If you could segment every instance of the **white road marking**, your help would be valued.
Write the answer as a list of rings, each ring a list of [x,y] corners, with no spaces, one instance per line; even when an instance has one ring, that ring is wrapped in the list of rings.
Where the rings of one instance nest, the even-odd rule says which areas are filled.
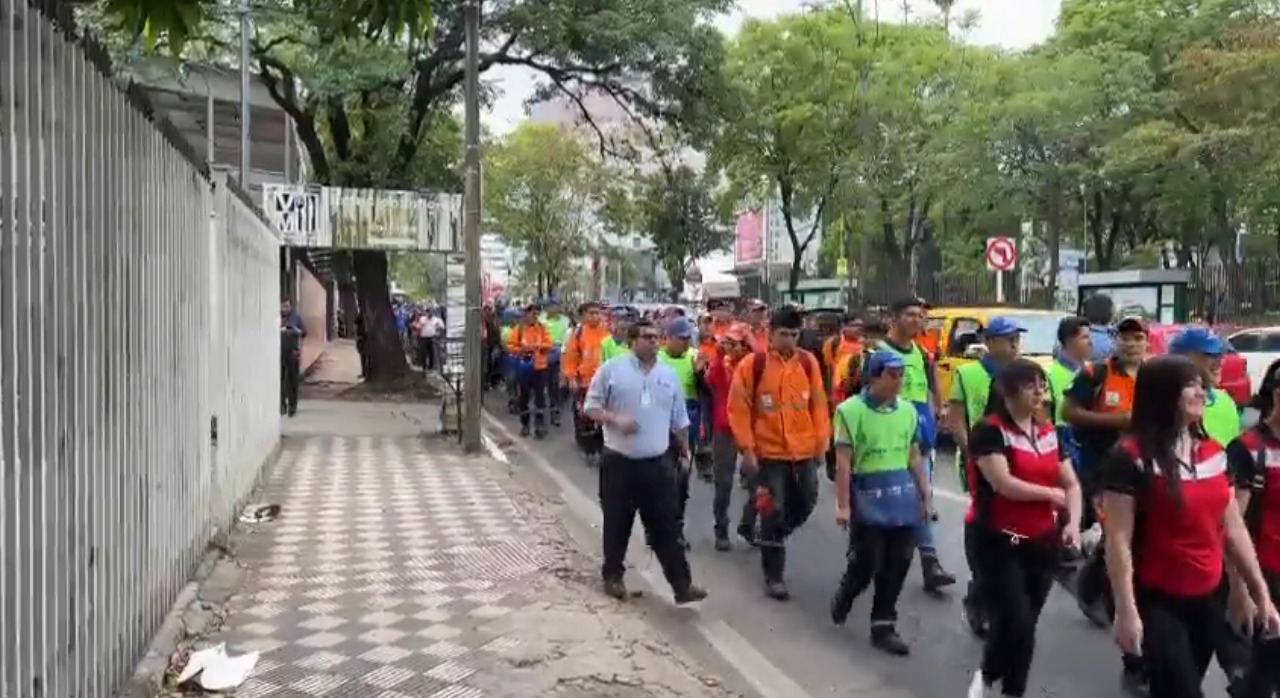
[[[722,620],[697,620],[696,628],[710,646],[764,698],[812,698],[805,690],[759,652],[748,640]],[[524,454],[535,467],[554,482],[574,515],[599,530],[602,518],[598,503],[580,490],[571,480],[533,449],[525,449]],[[668,586],[658,573],[646,565],[638,570],[647,583],[656,593],[669,595]],[[504,424],[485,410],[483,416],[490,429],[511,442],[516,442],[516,435]],[[500,451],[493,439],[485,436],[486,449]],[[499,461],[508,462],[504,452]]]

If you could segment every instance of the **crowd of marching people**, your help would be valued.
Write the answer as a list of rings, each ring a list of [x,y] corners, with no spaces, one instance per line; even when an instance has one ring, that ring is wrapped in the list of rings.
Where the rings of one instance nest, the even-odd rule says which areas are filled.
[[[846,569],[832,587],[831,619],[844,624],[858,595],[871,592],[870,641],[883,652],[906,656],[911,649],[896,629],[898,598],[918,555],[926,589],[936,592],[955,583],[934,549],[932,481],[939,436],[944,430],[956,447],[961,482],[971,501],[964,523],[964,551],[971,579],[962,601],[968,625],[985,646],[967,697],[1028,695],[1039,615],[1054,584],[1067,586],[1088,618],[1110,629],[1122,655],[1125,691],[1154,698],[1198,698],[1211,661],[1221,664],[1235,698],[1270,698],[1280,692],[1280,618],[1273,600],[1280,577],[1280,360],[1270,367],[1244,421],[1234,400],[1217,388],[1226,343],[1207,328],[1191,327],[1172,339],[1165,355],[1149,356],[1146,321],[1132,316],[1112,322],[1108,311],[1060,320],[1056,355],[1047,367],[1019,355],[1023,327],[1009,318],[995,317],[983,328],[981,359],[959,366],[948,396],[942,394],[930,350],[921,345],[929,308],[921,298],[906,298],[873,317],[846,316],[829,338],[816,331],[813,317],[794,305],[772,309],[755,302],[742,318],[715,304],[695,319],[678,307],[656,317],[584,302],[572,321],[553,298],[502,313],[500,375],[523,436],[541,438],[567,420],[589,464],[599,467],[605,593],[625,600],[625,554],[636,515],[679,604],[707,597],[691,577],[683,519],[694,474],[713,483],[714,545],[721,552],[732,549],[730,501],[735,484],[751,492],[732,531],[759,551],[764,595],[785,602],[788,538],[816,511],[821,474],[835,482],[834,519],[849,531]]]

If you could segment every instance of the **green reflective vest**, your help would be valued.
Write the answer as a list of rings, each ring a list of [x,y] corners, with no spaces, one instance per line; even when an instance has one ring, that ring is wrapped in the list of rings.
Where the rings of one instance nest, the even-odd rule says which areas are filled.
[[[913,403],[929,403],[929,388],[927,368],[924,352],[917,343],[913,342],[911,351],[904,352],[883,340],[877,345],[876,350],[890,351],[900,356],[905,364],[903,382],[900,397]]]
[[[630,350],[628,346],[615,340],[611,335],[605,339],[601,346],[602,363],[611,359],[628,354]]]
[[[862,475],[909,469],[911,450],[916,440],[919,414],[913,405],[899,398],[891,405],[872,407],[863,395],[848,398],[838,406],[836,412],[836,444],[849,446],[853,451],[852,472]]]
[[[1071,368],[1060,361],[1055,360],[1047,372],[1048,386],[1053,406],[1053,416],[1056,424],[1065,424],[1064,411],[1065,393],[1069,389],[1079,370]]]
[[[570,322],[568,318],[563,315],[555,318],[543,316],[540,321],[547,327],[553,343],[559,346],[563,347],[570,327]]]
[[[665,348],[658,351],[657,357],[659,361],[673,369],[679,378],[685,399],[690,400],[697,399],[695,360],[696,352],[692,349],[685,351],[680,357],[672,357]]]
[[[983,418],[990,395],[993,383],[992,378],[984,365],[979,360],[960,366],[956,373],[952,399],[963,403],[965,410],[966,423],[971,428]]]
[[[1239,436],[1242,430],[1240,415],[1234,400],[1224,392],[1214,388],[1209,391],[1202,422],[1208,436],[1224,446]]]

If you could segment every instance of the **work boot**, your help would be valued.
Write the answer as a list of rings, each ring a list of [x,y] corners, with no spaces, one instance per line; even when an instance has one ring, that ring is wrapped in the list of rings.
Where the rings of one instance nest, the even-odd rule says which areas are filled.
[[[727,527],[717,527],[715,534],[715,541],[714,546],[716,551],[725,552],[730,551],[732,547],[728,534]]]
[[[625,584],[622,579],[610,580],[603,580],[603,590],[606,595],[621,601],[626,601],[629,597],[629,593]]]
[[[921,554],[921,567],[925,590],[930,593],[936,593],[943,588],[955,584],[956,580],[955,576],[947,572],[942,566],[936,554]]]
[[[531,428],[527,425],[522,425],[520,429],[520,436],[525,438],[529,437],[531,433]]]
[[[765,580],[765,595],[779,601],[786,601],[790,599],[789,589],[783,580],[785,571],[786,551],[779,543],[772,543],[767,547],[763,547],[761,553],[762,568]]]
[[[673,592],[673,597],[676,605],[683,605],[698,602],[707,598],[708,592],[704,589],[696,585],[691,584],[683,590]]]
[[[909,646],[896,631],[895,627],[891,625],[873,625],[871,631],[871,644],[876,648],[893,656],[907,656],[910,651]]]

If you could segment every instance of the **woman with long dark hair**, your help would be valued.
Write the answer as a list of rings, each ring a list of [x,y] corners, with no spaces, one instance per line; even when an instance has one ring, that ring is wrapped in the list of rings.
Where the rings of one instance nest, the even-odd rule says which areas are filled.
[[[1144,658],[1152,698],[1203,698],[1202,684],[1225,611],[1221,597],[1225,561],[1239,578],[1257,608],[1256,621],[1269,635],[1280,630],[1280,620],[1264,580],[1242,514],[1235,504],[1224,448],[1207,436],[1201,424],[1207,395],[1203,373],[1185,356],[1165,356],[1146,361],[1137,373],[1130,427],[1101,467],[1102,507],[1105,515],[1106,561],[1116,607],[1112,633],[1123,651]]]
[[[1273,599],[1280,590],[1280,408],[1280,360],[1275,360],[1266,370],[1262,384],[1249,406],[1257,412],[1258,420],[1227,447],[1227,458],[1236,487],[1236,497],[1255,546],[1259,565]],[[1236,698],[1271,698],[1280,692],[1280,639],[1260,635],[1255,638],[1251,658],[1232,695]],[[1233,579],[1229,595],[1231,622],[1239,629],[1249,631],[1258,611],[1237,574]]]
[[[1027,359],[1015,359],[1000,372],[995,387],[1003,399],[973,429],[968,442],[974,468],[968,478],[974,489],[972,525],[966,527],[966,552],[982,584],[975,592],[990,616],[981,669],[974,675],[967,698],[984,698],[991,695],[997,682],[1004,697],[1021,698],[1026,691],[1040,613],[1052,587],[1062,545],[1078,549],[1080,536],[1081,490],[1054,423],[1042,415],[1048,386],[1044,369]]]

